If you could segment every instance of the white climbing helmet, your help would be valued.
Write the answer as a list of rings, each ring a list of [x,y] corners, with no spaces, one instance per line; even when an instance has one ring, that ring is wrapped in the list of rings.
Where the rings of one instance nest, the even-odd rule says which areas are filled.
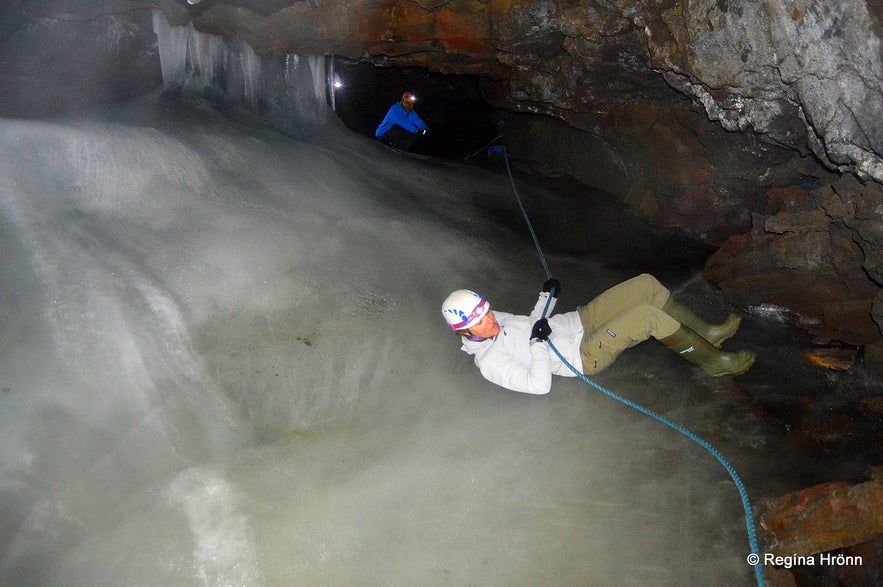
[[[486,298],[470,290],[461,289],[453,292],[446,298],[442,305],[442,313],[451,329],[456,331],[467,329],[476,324],[489,311],[489,303]]]

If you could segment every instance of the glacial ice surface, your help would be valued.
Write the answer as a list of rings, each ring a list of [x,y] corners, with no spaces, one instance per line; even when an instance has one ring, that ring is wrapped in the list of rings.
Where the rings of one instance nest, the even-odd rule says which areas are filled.
[[[203,101],[188,109],[151,95],[133,103],[51,121],[0,120],[0,378],[0,461],[3,520],[0,583],[69,586],[172,585],[750,585],[747,540],[738,493],[723,468],[695,443],[572,379],[558,378],[549,396],[524,396],[486,383],[445,327],[438,306],[451,289],[467,287],[488,293],[495,307],[526,313],[545,277],[504,175],[458,163],[403,156],[328,122],[320,133],[288,137],[244,116],[234,120]],[[707,437],[750,479],[766,475],[764,430],[733,393],[735,382],[707,377],[650,341],[629,351],[598,381]],[[564,246],[555,231],[580,205],[565,194],[524,187],[522,195],[539,220],[538,235],[552,244],[548,261],[564,286],[559,308],[566,311],[641,269],[624,261],[564,250],[604,232],[612,217],[587,215]],[[685,273],[671,287],[703,292]]]

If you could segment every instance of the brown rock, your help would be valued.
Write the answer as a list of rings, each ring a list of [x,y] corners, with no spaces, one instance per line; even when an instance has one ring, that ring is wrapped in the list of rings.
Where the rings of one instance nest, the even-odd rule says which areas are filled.
[[[764,224],[764,231],[769,233],[780,234],[791,232],[805,232],[817,230],[825,230],[829,222],[827,216],[820,210],[817,211],[793,213],[781,212],[774,216],[767,218]]]
[[[812,334],[818,344],[837,342],[857,346],[872,345],[883,342],[880,325],[883,320],[883,295],[879,286],[871,278],[871,267],[883,266],[875,252],[883,242],[870,227],[877,224],[857,217],[860,209],[863,218],[877,219],[874,213],[866,210],[865,194],[873,200],[876,190],[871,186],[863,186],[851,178],[812,192],[797,188],[770,190],[768,209],[775,215],[753,214],[753,230],[747,235],[730,237],[706,263],[705,278],[720,287],[727,298],[741,307],[774,307],[780,309],[779,315],[795,326]],[[857,208],[852,202],[862,202]]]
[[[804,209],[804,204],[811,196],[810,192],[799,186],[794,185],[781,188],[773,188],[767,192],[767,207],[766,214],[775,215],[782,211],[792,211],[798,209]]]
[[[857,354],[856,349],[821,348],[806,351],[802,354],[806,360],[813,364],[824,368],[836,370],[848,370],[853,364]]]
[[[806,556],[838,549],[868,541],[883,532],[883,480],[874,480],[856,485],[840,482],[826,483],[774,499],[767,500],[758,506],[760,524],[767,536],[768,551],[780,555],[799,555]]]

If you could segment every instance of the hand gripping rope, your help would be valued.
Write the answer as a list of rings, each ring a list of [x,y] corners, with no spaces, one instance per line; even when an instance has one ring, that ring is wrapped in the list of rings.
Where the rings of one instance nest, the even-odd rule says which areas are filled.
[[[703,447],[717,459],[730,475],[740,495],[744,511],[751,555],[758,555],[759,553],[752,510],[745,487],[732,465],[709,443],[680,425],[675,423],[661,415],[639,405],[610,391],[587,377],[566,360],[550,339],[545,340],[551,349],[564,364],[578,377],[588,384],[611,398],[648,416],[675,430]],[[532,224],[519,196],[509,164],[507,147],[502,134],[502,121],[499,125],[501,132],[499,137],[503,143],[503,155],[509,179],[514,196],[523,215],[536,248],[542,265],[548,279],[552,278],[549,268]],[[757,560],[754,566],[758,587],[765,587],[761,558],[749,555],[749,560]],[[550,295],[542,314],[545,318],[554,290]]]

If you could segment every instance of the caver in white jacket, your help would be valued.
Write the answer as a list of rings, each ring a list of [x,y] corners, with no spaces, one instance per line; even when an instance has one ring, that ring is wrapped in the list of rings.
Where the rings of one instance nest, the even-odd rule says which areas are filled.
[[[533,324],[541,317],[550,296],[549,292],[541,292],[537,303],[529,317],[494,311],[500,330],[499,334],[492,338],[477,341],[464,338],[461,350],[474,356],[474,360],[482,375],[491,382],[511,390],[532,394],[548,394],[551,388],[552,375],[567,376],[577,376],[558,357],[545,342],[530,339]],[[581,371],[580,345],[584,331],[578,311],[550,316],[557,300],[554,296],[549,303],[547,318],[552,331],[549,338],[565,359]]]

